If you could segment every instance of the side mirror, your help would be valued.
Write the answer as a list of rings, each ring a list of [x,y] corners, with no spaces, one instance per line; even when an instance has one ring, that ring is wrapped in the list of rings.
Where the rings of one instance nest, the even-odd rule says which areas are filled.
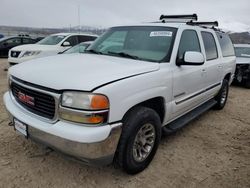
[[[66,41],[64,42],[63,42],[62,46],[66,47],[71,46],[70,42]]]
[[[178,66],[183,65],[190,65],[194,66],[199,65],[203,65],[205,61],[205,59],[202,53],[201,52],[187,51],[186,53],[185,51],[184,58],[183,60],[177,60],[177,64]]]

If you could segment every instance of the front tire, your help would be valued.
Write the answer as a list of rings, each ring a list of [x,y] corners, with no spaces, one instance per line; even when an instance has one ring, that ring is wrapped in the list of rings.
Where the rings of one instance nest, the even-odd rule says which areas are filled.
[[[129,174],[134,174],[138,173],[142,171],[149,165],[153,158],[157,150],[158,146],[160,142],[161,134],[161,123],[159,115],[153,110],[149,108],[145,107],[136,107],[128,112],[123,121],[123,130],[120,138],[119,145],[117,150],[116,159],[115,159],[118,164],[123,170]]]
[[[215,109],[219,110],[223,109],[227,101],[229,88],[229,84],[228,80],[224,79],[222,83],[222,84],[221,88],[219,92],[215,98],[215,99],[217,102],[215,106]]]

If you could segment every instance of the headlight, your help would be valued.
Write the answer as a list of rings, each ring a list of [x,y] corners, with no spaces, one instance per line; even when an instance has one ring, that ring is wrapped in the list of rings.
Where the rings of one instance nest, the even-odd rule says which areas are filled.
[[[61,106],[59,110],[59,114],[62,119],[79,123],[90,124],[99,124],[107,122],[107,120],[109,109],[109,101],[107,97],[103,95],[80,92],[71,91],[67,91],[63,93],[61,100]]]
[[[35,56],[41,53],[41,51],[26,51],[22,56],[22,57],[29,56]]]
[[[62,106],[76,109],[85,110],[99,110],[108,109],[109,107],[109,102],[107,97],[103,95],[97,94],[93,94],[81,92],[64,92],[62,96]]]

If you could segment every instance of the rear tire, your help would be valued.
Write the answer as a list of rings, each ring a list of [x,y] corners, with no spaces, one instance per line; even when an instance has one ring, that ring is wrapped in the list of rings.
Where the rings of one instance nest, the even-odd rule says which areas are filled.
[[[160,142],[161,134],[161,123],[159,115],[153,110],[149,108],[145,107],[136,107],[128,112],[123,121],[123,128],[118,147],[115,159],[115,161],[123,170],[129,174],[134,174],[138,173],[142,171],[149,165],[153,158],[157,150],[158,146]]]
[[[228,80],[224,79],[222,83],[222,84],[221,88],[219,92],[215,98],[215,99],[217,102],[217,103],[214,108],[218,110],[219,110],[223,109],[227,101],[229,88],[229,84]]]

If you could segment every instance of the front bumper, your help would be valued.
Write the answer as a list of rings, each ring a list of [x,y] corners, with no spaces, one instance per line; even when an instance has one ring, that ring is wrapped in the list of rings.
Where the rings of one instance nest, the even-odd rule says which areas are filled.
[[[38,55],[37,56],[33,56],[19,57],[16,58],[12,57],[8,57],[8,61],[10,66],[25,62],[26,61],[32,60],[33,59],[41,57]]]
[[[104,165],[112,163],[115,152],[117,147],[121,132],[122,123],[118,123],[105,125],[98,127],[88,127],[62,121],[58,121],[55,123],[51,123],[45,122],[31,115],[19,107],[11,97],[9,92],[4,93],[4,103],[7,111],[8,111],[11,122],[13,122],[14,118],[15,118],[24,123],[28,126],[28,138],[51,148],[59,151],[83,162],[98,165]]]

